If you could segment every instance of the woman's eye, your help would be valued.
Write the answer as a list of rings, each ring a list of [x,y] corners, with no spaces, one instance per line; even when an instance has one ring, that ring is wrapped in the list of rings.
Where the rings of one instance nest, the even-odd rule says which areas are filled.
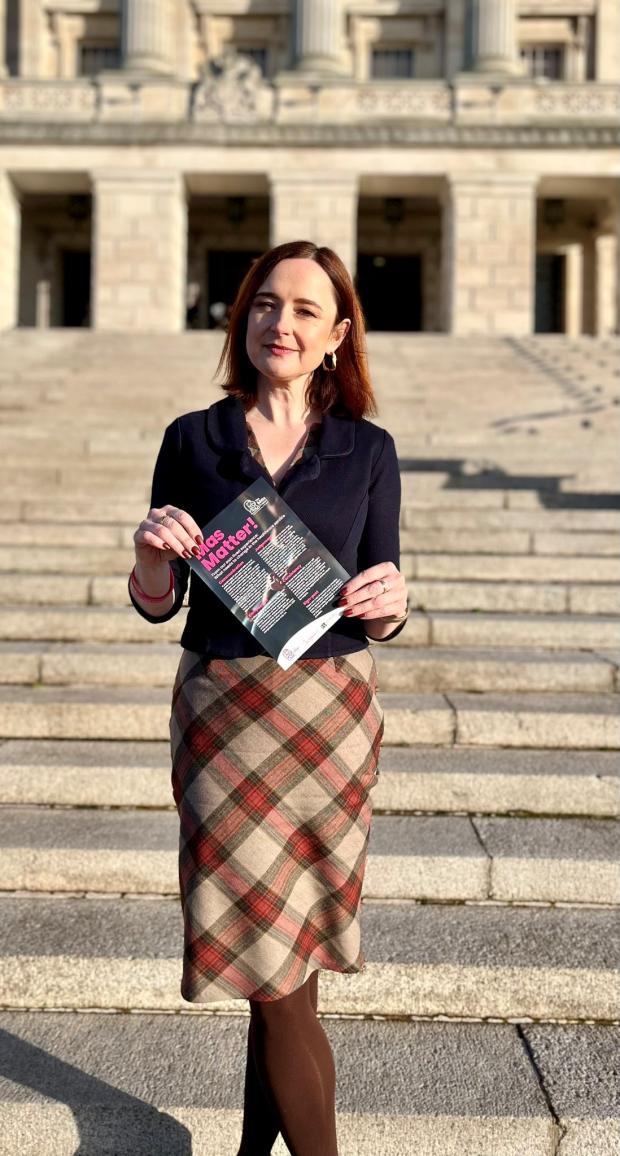
[[[272,307],[273,303],[268,301],[253,302],[255,308],[260,311],[268,309]],[[299,309],[298,312],[307,316],[314,318],[317,316],[309,310],[305,309]]]

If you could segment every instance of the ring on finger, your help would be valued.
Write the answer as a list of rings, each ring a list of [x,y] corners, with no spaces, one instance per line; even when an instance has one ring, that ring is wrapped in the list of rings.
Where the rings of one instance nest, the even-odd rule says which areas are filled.
[[[378,580],[381,582],[382,588],[382,592],[385,593],[391,588],[390,585],[385,579],[382,578]]]

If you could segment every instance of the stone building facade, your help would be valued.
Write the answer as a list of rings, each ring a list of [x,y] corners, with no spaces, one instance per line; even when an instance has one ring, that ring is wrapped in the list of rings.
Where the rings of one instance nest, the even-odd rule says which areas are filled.
[[[0,0],[0,326],[87,326],[107,330],[177,331],[216,324],[217,303],[230,301],[250,261],[270,245],[297,237],[335,247],[356,278],[369,329],[462,334],[556,332],[599,335],[620,332],[620,3],[610,0]]]

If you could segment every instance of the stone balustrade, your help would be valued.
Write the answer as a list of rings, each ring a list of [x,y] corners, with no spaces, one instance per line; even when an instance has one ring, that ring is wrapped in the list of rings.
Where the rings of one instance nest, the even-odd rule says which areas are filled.
[[[19,122],[22,126],[35,122],[94,122],[132,124],[200,122],[230,124],[234,123],[356,125],[391,122],[418,124],[526,126],[531,125],[617,125],[620,114],[620,84],[503,82],[472,77],[449,84],[442,81],[374,81],[368,84],[334,80],[319,85],[303,82],[272,84],[261,79],[249,82],[244,89],[230,84],[218,92],[217,83],[197,85],[166,77],[128,78],[120,72],[91,79],[62,80],[0,79],[0,122]]]

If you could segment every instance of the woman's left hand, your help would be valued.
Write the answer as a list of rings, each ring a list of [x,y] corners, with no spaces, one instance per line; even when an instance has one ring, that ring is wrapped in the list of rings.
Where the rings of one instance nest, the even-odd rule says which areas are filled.
[[[356,616],[364,620],[395,617],[404,617],[407,604],[407,589],[405,576],[398,570],[393,562],[387,561],[370,567],[346,582],[335,604],[337,606],[346,606],[344,616]]]

